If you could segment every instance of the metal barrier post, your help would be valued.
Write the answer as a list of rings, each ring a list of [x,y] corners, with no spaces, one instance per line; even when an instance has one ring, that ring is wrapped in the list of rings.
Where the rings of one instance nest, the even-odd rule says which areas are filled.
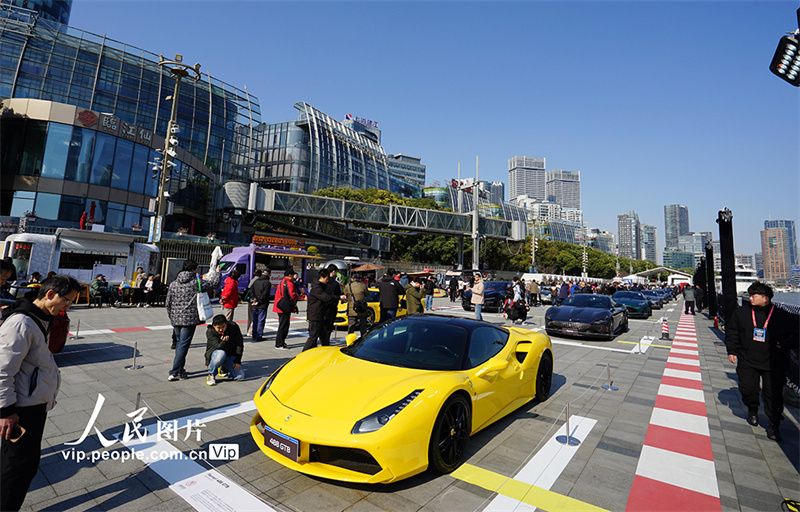
[[[611,380],[610,370],[610,366],[607,362],[607,380],[608,384],[602,386],[602,388],[606,390],[615,391],[620,389],[612,385],[613,384]]]
[[[556,441],[562,444],[569,446],[576,446],[580,445],[580,440],[570,435],[570,428],[569,419],[570,415],[569,410],[569,401],[566,405],[566,435],[556,437]]]
[[[134,349],[133,360],[132,365],[126,366],[125,369],[130,370],[135,370],[143,368],[143,366],[139,365],[136,364],[138,349],[138,342],[134,342]]]

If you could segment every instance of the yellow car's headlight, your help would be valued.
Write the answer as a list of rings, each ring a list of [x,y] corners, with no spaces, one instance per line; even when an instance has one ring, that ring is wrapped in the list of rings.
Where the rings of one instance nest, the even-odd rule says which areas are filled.
[[[264,384],[259,393],[259,396],[263,396],[263,395],[270,387],[274,381],[277,375],[283,367],[282,365],[281,367],[276,370],[268,379],[266,383]]]
[[[358,421],[353,428],[351,434],[359,434],[373,432],[378,430],[386,424],[415,399],[424,390],[420,389],[414,391],[404,398]]]

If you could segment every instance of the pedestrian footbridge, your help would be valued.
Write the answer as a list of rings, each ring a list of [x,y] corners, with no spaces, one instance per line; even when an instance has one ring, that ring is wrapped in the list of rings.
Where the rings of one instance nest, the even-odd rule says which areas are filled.
[[[470,213],[466,214],[395,205],[382,205],[262,188],[257,183],[229,182],[223,186],[222,208],[232,213],[237,210],[254,213],[265,213],[321,219],[360,224],[389,229],[396,229],[456,236],[473,236],[474,215]],[[518,241],[525,239],[525,222],[483,217],[478,217],[477,235],[491,238]]]

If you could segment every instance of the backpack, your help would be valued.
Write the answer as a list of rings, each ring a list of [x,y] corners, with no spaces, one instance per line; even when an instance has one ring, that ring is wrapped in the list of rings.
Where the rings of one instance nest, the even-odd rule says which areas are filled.
[[[351,297],[353,297],[353,308],[356,314],[361,314],[366,313],[370,309],[366,298],[358,300],[355,300],[352,290],[352,283],[349,283],[350,293]]]

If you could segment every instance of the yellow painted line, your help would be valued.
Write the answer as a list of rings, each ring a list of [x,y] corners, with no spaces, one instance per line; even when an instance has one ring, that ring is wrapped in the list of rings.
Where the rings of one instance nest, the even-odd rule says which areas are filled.
[[[582,511],[609,512],[602,508],[535,486],[486,470],[467,464],[463,464],[450,475],[466,482],[500,494],[550,512],[567,512]]]
[[[654,344],[642,343],[642,345],[645,345],[650,347],[665,348],[673,348],[670,346],[660,345]],[[618,343],[630,344],[637,345],[639,344],[639,342],[623,341],[617,340]]]

